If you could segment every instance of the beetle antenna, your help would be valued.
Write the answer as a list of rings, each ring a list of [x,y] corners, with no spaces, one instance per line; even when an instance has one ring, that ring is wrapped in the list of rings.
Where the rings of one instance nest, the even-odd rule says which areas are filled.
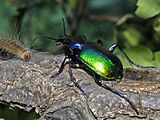
[[[39,36],[33,39],[32,42],[32,43],[37,39],[41,38],[45,38],[49,39],[56,40],[56,41],[60,39],[57,39],[43,35],[44,36]]]
[[[66,31],[64,18],[62,18],[62,22],[64,31],[64,36],[67,36]]]

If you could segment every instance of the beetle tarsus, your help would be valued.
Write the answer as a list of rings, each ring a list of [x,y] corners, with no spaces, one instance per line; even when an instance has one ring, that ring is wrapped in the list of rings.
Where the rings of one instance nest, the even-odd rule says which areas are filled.
[[[137,114],[138,115],[139,115],[139,111],[138,111],[133,103],[124,95],[118,91],[113,88],[108,86],[101,81],[100,77],[96,74],[95,75],[95,80],[96,84],[97,84],[102,87],[117,95],[124,99],[130,104],[133,109]]]
[[[86,95],[85,93],[76,81],[74,77],[73,78],[73,74],[71,68],[71,60],[70,58],[68,62],[69,64],[69,71],[70,79],[81,92],[87,97],[87,93]],[[49,78],[53,78],[52,79],[54,78],[62,73],[65,65],[65,62],[68,57],[69,56],[66,56],[63,61],[58,72],[54,75]]]

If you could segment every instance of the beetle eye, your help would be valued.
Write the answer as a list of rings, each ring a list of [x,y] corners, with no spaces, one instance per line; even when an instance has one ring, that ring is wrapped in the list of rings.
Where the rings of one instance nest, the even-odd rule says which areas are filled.
[[[83,44],[76,43],[76,44],[71,45],[70,47],[72,48],[76,48],[80,50],[82,49]]]

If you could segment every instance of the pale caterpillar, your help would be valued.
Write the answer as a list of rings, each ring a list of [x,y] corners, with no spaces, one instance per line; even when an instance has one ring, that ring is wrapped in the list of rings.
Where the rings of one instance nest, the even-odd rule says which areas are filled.
[[[28,61],[31,59],[31,55],[30,51],[29,51],[21,44],[20,44],[13,40],[7,37],[0,36],[0,47],[1,49],[13,54],[18,56],[23,59],[23,60]]]

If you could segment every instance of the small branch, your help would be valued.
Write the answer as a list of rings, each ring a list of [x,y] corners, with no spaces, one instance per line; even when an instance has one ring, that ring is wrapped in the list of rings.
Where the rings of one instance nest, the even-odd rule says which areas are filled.
[[[89,14],[85,16],[87,17],[86,18],[91,20],[100,21],[105,21],[110,22],[117,23],[117,22],[120,18],[120,16],[116,16],[105,14]]]

